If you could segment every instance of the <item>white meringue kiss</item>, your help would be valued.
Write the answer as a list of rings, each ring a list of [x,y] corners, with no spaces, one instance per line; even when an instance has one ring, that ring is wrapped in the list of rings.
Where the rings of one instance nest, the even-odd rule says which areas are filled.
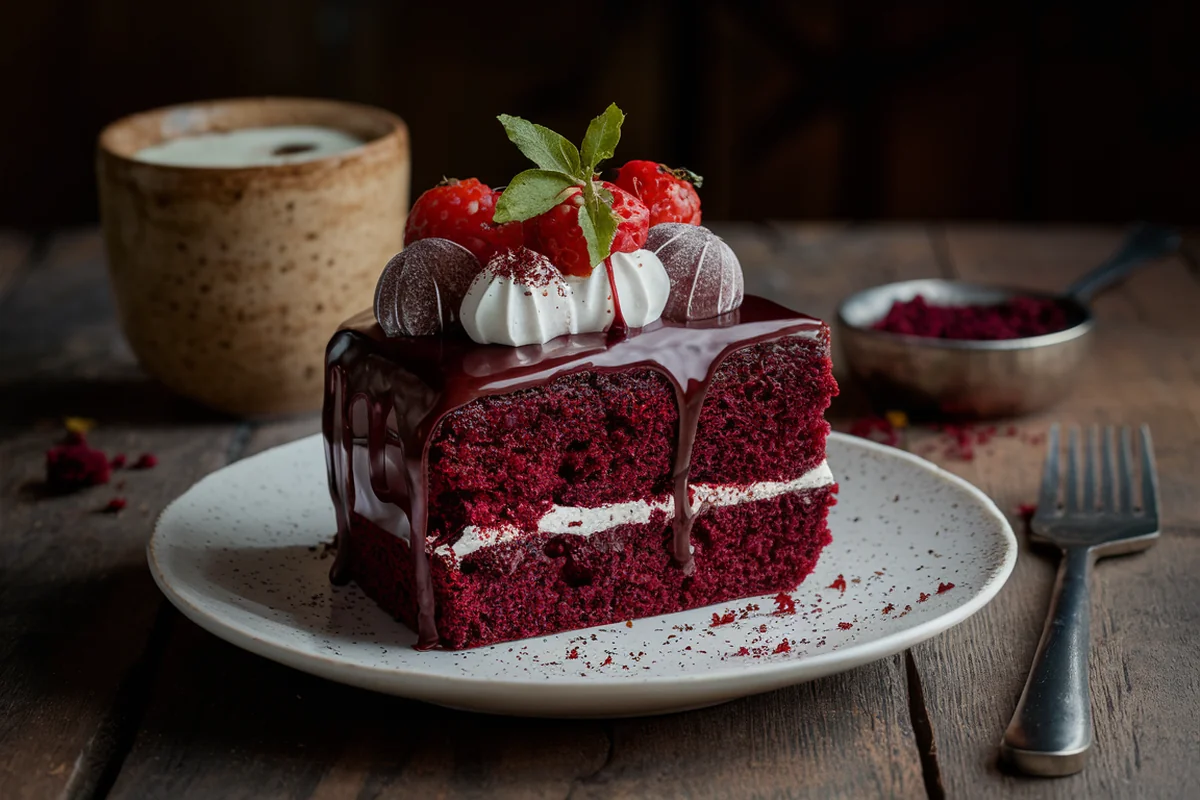
[[[479,344],[499,343],[514,346],[546,342],[571,332],[572,311],[571,290],[559,274],[540,286],[532,287],[511,277],[496,274],[489,263],[474,279],[466,292],[460,311],[460,319],[469,337]]]
[[[660,318],[667,301],[670,289],[670,280],[661,262],[656,255],[647,250],[639,250],[631,253],[613,253],[610,259],[623,317],[630,328],[640,328]],[[616,312],[606,266],[602,263],[596,266],[588,278],[569,276],[565,280],[572,290],[572,304],[574,312],[571,333],[602,332],[611,326]]]
[[[468,335],[479,344],[496,343],[514,346],[541,344],[568,333],[603,332],[611,326],[616,313],[606,267],[602,263],[595,266],[590,277],[556,277],[549,286],[531,287],[486,268],[472,281],[462,304],[460,317]],[[610,259],[623,317],[630,328],[642,327],[660,318],[670,295],[670,278],[657,256],[647,249],[629,253],[613,253]]]

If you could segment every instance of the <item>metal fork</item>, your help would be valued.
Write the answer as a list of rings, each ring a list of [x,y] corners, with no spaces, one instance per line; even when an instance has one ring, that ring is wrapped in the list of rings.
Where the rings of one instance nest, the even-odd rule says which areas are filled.
[[[1057,546],[1063,553],[1045,625],[1024,690],[1001,742],[1001,757],[1020,770],[1038,776],[1062,776],[1082,771],[1092,744],[1092,724],[1088,672],[1089,638],[1089,611],[1088,580],[1094,561],[1101,557],[1131,553],[1148,548],[1159,536],[1157,480],[1149,427],[1140,428],[1140,507],[1133,502],[1134,466],[1130,428],[1122,427],[1118,433],[1112,428],[1092,428],[1083,445],[1083,469],[1079,470],[1080,433],[1076,427],[1069,430],[1065,475],[1060,487],[1059,425],[1051,427],[1037,510],[1031,522],[1032,542]],[[1097,456],[1098,439],[1102,440],[1100,460]]]

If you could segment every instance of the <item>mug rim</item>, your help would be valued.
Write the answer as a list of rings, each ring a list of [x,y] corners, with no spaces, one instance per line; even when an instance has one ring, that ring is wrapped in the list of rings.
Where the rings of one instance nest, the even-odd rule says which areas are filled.
[[[403,148],[407,144],[408,132],[405,121],[394,113],[375,106],[337,99],[272,95],[213,99],[168,105],[129,114],[107,124],[97,136],[97,150],[106,158],[130,167],[195,175],[234,176],[268,172],[297,174],[326,168],[332,163],[350,159],[368,158],[380,151],[397,145]],[[352,112],[386,126],[386,130],[354,148],[300,161],[230,167],[169,164],[141,160],[117,145],[116,139],[131,127],[157,123],[161,128],[170,117],[194,114],[198,117],[215,109],[254,106],[283,108],[294,107],[324,108],[329,111]],[[185,136],[189,133],[182,129],[173,135],[164,134],[158,144]],[[223,129],[214,127],[193,131],[197,134]],[[351,133],[359,132],[335,125],[327,125]],[[231,131],[252,125],[227,128]]]

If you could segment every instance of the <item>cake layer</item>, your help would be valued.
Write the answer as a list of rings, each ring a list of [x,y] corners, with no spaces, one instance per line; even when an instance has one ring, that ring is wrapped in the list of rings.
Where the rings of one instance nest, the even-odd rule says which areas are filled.
[[[673,565],[670,516],[659,510],[646,523],[625,523],[588,537],[538,532],[474,552],[466,560],[432,558],[431,578],[436,604],[436,622],[443,645],[462,648],[669,613],[754,595],[790,592],[812,571],[823,547],[831,540],[825,523],[828,505],[833,503],[837,485],[830,484],[764,499],[710,509],[696,520],[693,531],[694,569],[688,576]],[[417,612],[408,542],[358,516],[352,522],[350,564],[357,583],[387,611],[415,628]]]
[[[668,491],[679,417],[673,389],[665,375],[645,367],[616,373],[585,372],[561,377],[541,388],[482,398],[447,415],[433,434],[428,450],[430,504],[438,510],[430,522],[431,539],[444,533],[454,534],[465,525],[534,524],[552,505],[573,506],[619,502]]]
[[[469,525],[532,524],[552,506],[596,505],[640,499],[670,490],[679,419],[675,390],[662,373],[648,368],[612,373],[584,372],[559,378],[540,388],[481,398],[446,416],[432,435],[429,453],[429,491],[437,512],[430,520],[431,537]],[[692,457],[691,482],[730,484],[792,480],[820,464],[829,427],[823,416],[832,393],[827,341],[804,335],[747,347],[730,355],[717,369],[701,410]]]

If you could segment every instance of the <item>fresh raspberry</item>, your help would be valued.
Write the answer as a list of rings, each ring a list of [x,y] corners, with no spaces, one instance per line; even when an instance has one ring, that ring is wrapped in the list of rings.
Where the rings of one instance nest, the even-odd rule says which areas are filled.
[[[649,161],[636,160],[626,163],[618,172],[616,184],[642,201],[649,209],[651,226],[669,222],[675,222],[696,225],[701,225],[701,203],[694,184],[699,185],[699,177],[685,170],[672,170],[664,165]]]
[[[463,180],[449,179],[422,194],[413,205],[407,219],[404,241],[406,245],[425,238],[444,238],[461,245],[473,253],[481,263],[486,263],[497,250],[523,246],[523,237],[521,223],[492,224],[495,204],[500,194],[474,178]]]
[[[563,274],[588,277],[594,266],[589,258],[586,242],[578,222],[578,212],[583,203],[582,188],[572,190],[563,201],[543,214],[526,221],[525,226],[527,246],[547,256]],[[622,220],[619,224],[611,248],[611,252],[632,252],[639,249],[645,244],[649,229],[649,211],[642,202],[615,184],[603,181],[602,186],[613,194],[613,209]]]

